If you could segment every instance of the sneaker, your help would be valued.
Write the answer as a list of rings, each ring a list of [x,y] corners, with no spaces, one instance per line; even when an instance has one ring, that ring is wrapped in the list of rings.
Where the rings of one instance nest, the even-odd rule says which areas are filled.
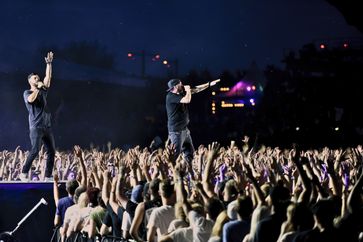
[[[54,181],[53,177],[44,177],[44,182],[53,182]]]
[[[20,174],[19,175],[19,179],[24,182],[29,182],[28,174],[26,173],[22,173]]]

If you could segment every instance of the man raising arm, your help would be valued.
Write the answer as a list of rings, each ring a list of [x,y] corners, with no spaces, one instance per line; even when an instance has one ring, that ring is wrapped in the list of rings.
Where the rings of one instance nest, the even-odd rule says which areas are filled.
[[[52,68],[51,64],[53,59],[53,53],[49,52],[45,58],[46,64],[46,75],[43,82],[41,82],[39,76],[32,72],[28,77],[28,82],[30,86],[30,89],[24,92],[24,101],[29,114],[29,126],[31,145],[31,149],[22,170],[22,172],[19,176],[20,180],[25,181],[29,181],[28,174],[33,161],[37,156],[43,141],[47,155],[47,159],[45,173],[45,180],[51,180],[52,171],[53,171],[55,151],[55,145],[53,133],[51,127],[51,116],[48,110],[47,103],[47,98],[48,88],[50,87]]]

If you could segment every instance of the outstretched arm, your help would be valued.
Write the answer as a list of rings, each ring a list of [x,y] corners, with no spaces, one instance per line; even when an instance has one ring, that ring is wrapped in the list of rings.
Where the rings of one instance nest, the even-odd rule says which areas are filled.
[[[139,232],[138,234],[139,228],[140,226],[143,221],[143,219],[145,211],[145,203],[143,202],[139,204],[138,204],[135,211],[135,215],[130,228],[130,233],[133,239],[137,241],[143,241],[139,236]]]
[[[208,197],[212,197],[217,194],[214,193],[214,192],[212,179],[214,175],[213,169],[215,160],[218,156],[220,146],[217,142],[213,142],[212,144],[208,146],[208,152],[206,165],[204,169],[204,172],[202,176],[202,182],[204,190],[208,196]]]
[[[191,94],[195,94],[200,92],[206,89],[210,86],[210,82],[209,82],[207,83],[206,83],[196,86],[195,87],[191,89]]]
[[[109,200],[109,188],[108,190],[109,186],[108,187],[109,183],[109,173],[106,169],[103,173],[103,181],[102,192],[101,196],[104,203],[104,204],[108,204]]]
[[[358,180],[354,186],[354,187],[350,193],[348,199],[347,204],[349,211],[349,212],[353,213],[357,212],[361,208],[362,204],[360,197],[361,195],[361,191],[363,184],[363,171]]]
[[[52,74],[52,66],[53,56],[53,52],[48,52],[47,55],[47,57],[45,57],[46,66],[46,70],[45,77],[43,81],[45,87],[47,88],[51,87],[50,86]]]
[[[77,145],[74,146],[74,151],[76,156],[79,160],[79,162],[81,170],[81,175],[82,177],[80,185],[86,188],[87,186],[87,173],[86,168],[84,163],[83,152],[81,148]]]
[[[111,191],[109,199],[109,203],[114,213],[117,214],[118,212],[119,205],[116,199],[116,194],[115,196],[116,190],[116,186],[118,179],[118,175],[116,175],[112,180]]]
[[[295,157],[292,158],[292,160],[295,164],[300,176],[304,190],[303,191],[300,195],[298,201],[299,202],[306,204],[308,204],[309,200],[311,196],[312,190],[312,186],[310,181],[304,169],[303,168],[303,163],[308,164],[310,163],[306,157],[299,157],[299,155],[297,151]]]
[[[116,198],[123,208],[126,209],[126,206],[129,200],[124,193],[124,184],[123,184],[125,181],[123,177],[121,175],[120,177],[117,181],[116,190]]]
[[[181,169],[180,163],[176,165],[175,170],[175,174],[177,178],[176,185],[176,189],[177,201],[179,201],[182,203],[184,212],[187,215],[192,209],[191,205],[188,201],[187,197],[187,193],[184,187],[184,179],[183,179],[185,174],[184,173]]]
[[[195,87],[191,89],[191,94],[199,93],[200,92],[206,89],[211,86],[213,86],[220,81],[220,79],[216,79],[218,80],[215,80],[211,82],[206,83],[196,86]]]
[[[56,209],[57,211],[54,220],[54,226],[62,225],[61,224],[61,218],[59,214],[58,215],[59,207],[58,209],[59,194],[58,185],[59,179],[57,174],[55,174],[54,177],[53,189],[53,193]]]
[[[246,175],[249,179],[252,184],[256,197],[257,201],[257,205],[264,205],[266,204],[265,200],[264,195],[257,180],[254,176],[252,171],[251,166],[253,166],[253,161],[250,161],[249,164],[245,164],[243,165],[245,169],[246,173]]]

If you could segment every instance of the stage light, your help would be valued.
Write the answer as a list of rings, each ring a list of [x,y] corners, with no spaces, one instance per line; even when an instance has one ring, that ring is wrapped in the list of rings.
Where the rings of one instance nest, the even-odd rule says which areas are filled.
[[[247,88],[247,91],[251,91],[251,87],[249,85]]]
[[[344,48],[348,48],[348,44],[346,43],[344,43],[343,46]]]
[[[256,86],[253,85],[252,88],[252,90],[256,90]]]
[[[244,107],[244,104],[243,103],[238,103],[234,104],[234,107],[242,107],[240,108]]]
[[[250,103],[254,103],[254,99],[252,98],[248,101],[250,101]]]
[[[132,53],[128,53],[127,56],[128,58],[132,58],[133,56],[133,54]]]
[[[230,108],[234,106],[232,103],[222,103],[221,106],[223,108]]]
[[[212,114],[215,114],[215,111],[212,111]]]
[[[325,49],[326,47],[324,44],[320,44],[320,49]]]
[[[216,94],[213,90],[212,95],[214,96]]]
[[[157,60],[161,59],[160,58],[160,55],[158,54],[156,54],[154,58]]]
[[[217,109],[214,107],[212,107],[212,111],[215,111]]]
[[[212,107],[215,107],[215,103],[212,103]]]
[[[168,63],[167,59],[166,61],[165,59],[163,62],[164,65],[167,65]]]
[[[255,103],[250,104],[253,106],[255,106]]]
[[[300,127],[296,127],[296,131],[299,131],[300,129]]]
[[[339,127],[335,127],[334,131],[335,129],[335,131],[339,131]]]

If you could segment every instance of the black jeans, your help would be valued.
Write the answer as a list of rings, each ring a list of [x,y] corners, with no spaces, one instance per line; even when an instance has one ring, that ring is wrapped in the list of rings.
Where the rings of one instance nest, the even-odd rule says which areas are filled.
[[[54,164],[55,150],[55,143],[53,134],[51,128],[34,128],[30,129],[30,138],[32,147],[28,155],[25,163],[22,169],[22,173],[28,173],[32,165],[33,160],[34,160],[37,156],[41,147],[41,143],[43,142],[46,154],[47,154],[47,158],[45,172],[45,177],[50,177],[52,174]]]
[[[188,162],[192,162],[194,152],[194,148],[192,140],[189,129],[187,127],[186,129],[181,131],[175,132],[169,132],[169,137],[171,141],[171,143],[175,145],[176,150],[176,154],[175,152],[176,158],[182,151],[184,155],[184,156]]]

